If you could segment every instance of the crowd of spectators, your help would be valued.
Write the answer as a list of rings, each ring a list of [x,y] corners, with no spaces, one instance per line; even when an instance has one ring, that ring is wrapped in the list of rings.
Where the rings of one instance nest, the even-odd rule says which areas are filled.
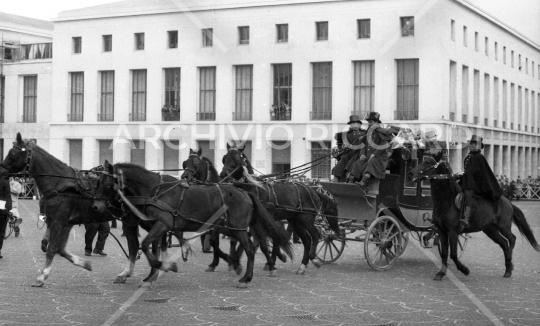
[[[496,175],[497,179],[503,191],[504,196],[511,200],[530,199],[540,199],[540,176],[536,178],[529,177],[523,180],[519,175],[516,180],[510,179],[505,175]]]

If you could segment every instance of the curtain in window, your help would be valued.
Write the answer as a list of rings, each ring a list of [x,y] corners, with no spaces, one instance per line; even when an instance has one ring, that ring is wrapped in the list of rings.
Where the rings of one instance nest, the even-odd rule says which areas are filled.
[[[180,110],[180,79],[181,77],[180,72],[180,68],[169,68],[165,70],[165,105],[173,107],[177,110]]]
[[[252,83],[252,65],[246,65],[244,66],[236,66],[236,95],[235,116],[235,120],[250,120],[252,111],[252,94],[253,90]]]
[[[292,64],[278,64],[274,66],[274,105],[280,105],[282,102],[292,108]]]
[[[146,121],[146,93],[147,89],[146,82],[146,70],[133,70],[133,83],[132,87],[133,91],[132,106],[132,121]]]
[[[37,93],[37,76],[25,76],[23,81],[24,85],[23,106],[23,122],[36,122],[36,115]]]
[[[419,59],[409,59],[405,60],[397,60],[397,120],[414,120],[418,119],[419,99],[418,93],[419,85],[419,80],[418,76],[419,72]]]
[[[84,99],[84,72],[75,72],[71,74],[71,104],[69,121],[83,121]]]
[[[313,111],[319,113],[325,113],[316,115],[320,115],[319,119],[328,119],[332,111],[332,63],[328,62],[323,63],[314,63],[313,66]]]
[[[359,61],[354,63],[354,110],[356,114],[363,118],[367,112],[375,111],[374,106],[374,61]]]
[[[101,86],[100,117],[99,121],[114,121],[114,82],[115,76],[114,71],[101,71]]]
[[[200,88],[199,111],[201,113],[215,113],[215,89],[216,67],[201,67],[200,70]]]
[[[311,142],[311,161],[319,160],[312,164],[311,177],[313,178],[320,179],[324,178],[330,180],[331,172],[331,160],[322,158],[329,156],[331,151],[331,143],[328,141],[324,141],[322,146],[320,142]]]

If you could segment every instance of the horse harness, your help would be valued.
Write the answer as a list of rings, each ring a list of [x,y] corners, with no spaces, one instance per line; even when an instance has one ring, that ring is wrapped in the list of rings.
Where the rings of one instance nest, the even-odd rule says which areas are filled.
[[[261,201],[263,205],[268,208],[282,209],[287,211],[316,214],[318,215],[321,213],[321,209],[317,207],[315,202],[308,187],[302,183],[291,182],[292,186],[293,185],[298,198],[298,204],[296,207],[283,205],[279,204],[277,195],[276,194],[274,186],[275,182],[265,181],[264,186],[268,194],[268,198],[266,202],[261,199],[261,195],[257,186],[255,186],[256,194]],[[306,207],[302,207],[302,201],[300,192],[299,185],[305,188],[308,194],[313,205],[313,209]]]

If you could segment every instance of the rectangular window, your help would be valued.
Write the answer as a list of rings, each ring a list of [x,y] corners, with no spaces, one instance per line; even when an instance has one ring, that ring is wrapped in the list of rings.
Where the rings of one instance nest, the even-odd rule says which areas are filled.
[[[469,107],[469,69],[467,66],[463,66],[462,69],[462,122],[467,123],[468,119]]]
[[[179,169],[180,164],[179,163],[180,152],[179,147],[179,140],[166,140],[163,142],[164,154],[164,167],[162,167],[166,170],[174,170]],[[167,174],[178,175],[180,171],[168,171]]]
[[[103,52],[111,52],[112,50],[112,35],[103,35],[102,38],[103,48]]]
[[[521,124],[523,120],[523,111],[522,92],[522,87],[520,86],[518,86],[517,94],[518,98],[518,131],[521,131]]]
[[[235,121],[252,120],[253,87],[253,65],[243,65],[241,66],[236,66],[236,76],[235,107],[235,111],[233,117]]]
[[[463,26],[463,46],[468,47],[468,42],[467,27],[465,26]]]
[[[503,80],[502,91],[502,108],[503,112],[502,119],[504,124],[506,125],[504,122],[508,121],[508,88],[507,81],[505,80]]]
[[[507,47],[503,46],[503,63],[506,64],[506,48]]]
[[[106,159],[109,163],[113,163],[113,140],[100,140],[98,141],[99,145],[99,164],[103,164]]]
[[[487,37],[485,37],[485,55],[488,56],[489,56],[489,38]]]
[[[74,72],[70,73],[71,77],[71,86],[70,97],[71,101],[70,106],[70,114],[68,114],[68,121],[83,121],[84,103],[84,72]]]
[[[535,75],[535,65],[534,61],[532,61],[531,66],[532,77],[536,76]]]
[[[215,121],[215,112],[216,74],[216,67],[199,67],[199,104],[198,121]]]
[[[319,41],[328,40],[328,22],[316,22],[316,39]]]
[[[490,75],[488,74],[484,74],[484,115],[487,119],[488,118],[492,117],[492,118],[496,119],[496,117],[493,117],[490,113],[490,104],[491,100],[490,93]],[[496,115],[496,111],[494,111],[495,113]]]
[[[361,39],[369,39],[370,37],[370,29],[371,31],[370,24],[370,19],[360,19],[362,20],[357,20],[358,38]]]
[[[4,76],[0,76],[0,123],[4,123],[4,116],[5,108],[4,110],[5,104],[5,78]]]
[[[521,54],[519,54],[518,57],[518,68],[521,72],[522,67],[521,60]]]
[[[145,34],[143,33],[136,33],[134,34],[135,42],[135,50],[144,50],[145,46]]]
[[[147,89],[147,72],[144,68],[143,70],[132,70],[132,108],[130,116],[130,121],[146,121]]]
[[[82,140],[80,139],[71,139],[73,140],[68,140],[69,144],[69,166],[76,169],[81,170],[82,168]],[[101,165],[104,162],[100,162]]]
[[[209,28],[205,29],[202,29],[202,43],[203,47],[212,47],[213,45],[213,29]]]
[[[165,102],[162,108],[162,121],[180,121],[180,92],[181,72],[180,68],[164,68],[165,78]]]
[[[280,43],[287,43],[288,41],[288,24],[278,24],[276,25],[277,35],[277,42]]]
[[[130,154],[130,163],[138,165],[142,167],[145,167],[145,141],[143,140],[132,140],[133,143],[131,147]]]
[[[168,36],[168,48],[178,48],[178,31],[169,31],[167,32]]]
[[[115,75],[115,71],[101,71],[100,74],[101,74],[100,101],[100,112],[98,116],[98,121],[114,121],[114,107]]]
[[[499,61],[498,60],[498,44],[496,41],[494,44],[494,52],[495,60]]]
[[[327,120],[332,119],[332,62],[324,62],[320,63],[312,63],[313,74],[312,105],[311,120]]]
[[[73,37],[72,40],[72,47],[73,53],[77,54],[82,52],[82,38],[80,37]]]
[[[511,115],[509,120],[511,121],[511,127],[512,131],[514,129],[515,115],[515,84],[513,83],[511,83],[510,90],[510,113]]]
[[[512,49],[511,54],[511,67],[514,68],[514,52]]]
[[[475,123],[476,124],[479,118],[480,108],[480,98],[481,94],[480,89],[480,73],[476,68],[473,72],[473,115]]]
[[[291,120],[292,108],[292,64],[273,64],[273,104],[270,112],[271,116],[271,120]]]
[[[290,170],[291,154],[291,149],[290,142],[286,141],[271,141],[276,146],[272,146],[272,173],[282,173]]]
[[[455,121],[452,117],[456,118],[455,117],[455,115],[457,107],[457,67],[456,62],[450,61],[449,82],[450,87],[449,92],[449,111],[450,119],[451,121]]]
[[[36,123],[37,99],[37,76],[24,76],[23,79],[24,88],[23,93],[23,122],[28,123]]]
[[[414,36],[414,17],[400,17],[401,27],[401,35],[404,36]]]
[[[495,77],[494,76],[493,92],[494,96],[494,100],[493,107],[495,127],[499,127],[497,126],[497,122],[499,115],[499,78]]]
[[[197,142],[198,146],[202,151],[202,155],[203,157],[207,157],[211,162],[215,162],[215,141],[203,140],[198,140]]]
[[[419,59],[406,59],[404,60],[396,60],[397,64],[397,90],[396,109],[395,120],[419,120]]]
[[[238,27],[239,40],[239,44],[242,45],[248,45],[250,40],[250,31],[249,26],[240,26],[242,27]]]
[[[453,20],[451,20],[451,40],[454,41],[455,41],[455,21]]]
[[[479,50],[479,36],[478,32],[475,32],[475,51],[478,52]]]
[[[311,161],[319,163],[321,164],[312,163],[311,178],[314,179],[323,179],[329,181],[331,177],[331,161],[327,159],[325,160],[324,158],[329,156],[331,152],[331,141],[322,141],[318,142],[311,142]]]
[[[529,114],[529,90],[526,88],[525,87],[524,94],[524,129],[527,133],[528,130],[529,120],[530,115]]]
[[[375,98],[374,87],[375,87],[374,82],[375,72],[374,74],[375,62],[373,61],[355,61],[354,66],[354,114],[363,117],[370,111],[375,111],[374,102]]]
[[[526,58],[525,61],[525,71],[527,75],[528,73],[528,58]]]

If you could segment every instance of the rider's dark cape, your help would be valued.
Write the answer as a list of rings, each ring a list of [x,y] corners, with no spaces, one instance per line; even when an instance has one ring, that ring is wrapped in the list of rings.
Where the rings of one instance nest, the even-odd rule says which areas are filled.
[[[502,194],[502,190],[497,180],[484,156],[479,151],[470,153],[465,160],[465,172],[462,178],[461,183],[462,189],[467,190],[473,190],[478,195],[489,198],[499,198]]]

